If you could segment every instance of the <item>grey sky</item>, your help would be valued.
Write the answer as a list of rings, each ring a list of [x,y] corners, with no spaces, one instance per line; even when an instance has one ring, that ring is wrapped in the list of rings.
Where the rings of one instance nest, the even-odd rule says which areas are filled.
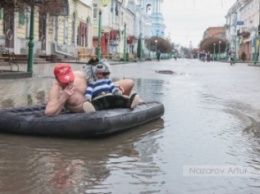
[[[191,41],[193,48],[198,47],[199,43],[202,39],[203,33],[208,27],[223,26],[225,23],[225,15],[227,14],[228,10],[237,0],[164,0],[162,7],[163,16],[165,21],[166,27],[166,36],[170,35],[172,42],[182,45],[182,46],[189,47]]]

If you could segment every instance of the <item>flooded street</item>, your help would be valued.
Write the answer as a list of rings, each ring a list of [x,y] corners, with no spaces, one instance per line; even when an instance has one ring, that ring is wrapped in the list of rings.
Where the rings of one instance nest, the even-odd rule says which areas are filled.
[[[165,107],[165,114],[161,119],[125,132],[110,137],[99,139],[68,139],[19,136],[0,134],[0,194],[93,194],[97,193],[130,194],[172,193],[185,194],[193,193],[200,194],[214,193],[219,194],[249,194],[259,193],[260,185],[260,67],[255,67],[244,64],[236,64],[231,67],[228,63],[210,62],[202,62],[197,60],[183,59],[171,60],[114,65],[112,75],[114,79],[133,78],[136,84],[134,90],[139,93],[145,101],[155,100],[163,103]],[[1,107],[15,107],[46,102],[49,88],[54,79],[52,75],[52,66],[44,68],[38,64],[35,68],[36,75],[32,78],[17,80],[0,80]],[[160,74],[159,70],[171,70],[174,74]],[[74,64],[72,69],[81,69],[82,65]]]

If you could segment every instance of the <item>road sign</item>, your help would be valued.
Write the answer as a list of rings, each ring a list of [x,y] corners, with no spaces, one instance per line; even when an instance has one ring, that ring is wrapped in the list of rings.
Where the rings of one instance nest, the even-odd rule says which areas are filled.
[[[244,25],[244,22],[242,21],[237,21],[237,25]]]

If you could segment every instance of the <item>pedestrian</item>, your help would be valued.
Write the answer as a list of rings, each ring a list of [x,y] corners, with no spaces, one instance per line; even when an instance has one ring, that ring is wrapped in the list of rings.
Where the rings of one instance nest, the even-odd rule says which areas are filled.
[[[160,61],[160,57],[161,53],[159,49],[158,48],[157,55],[157,60]]]
[[[210,62],[210,58],[211,56],[209,51],[208,50],[207,57],[207,62]]]

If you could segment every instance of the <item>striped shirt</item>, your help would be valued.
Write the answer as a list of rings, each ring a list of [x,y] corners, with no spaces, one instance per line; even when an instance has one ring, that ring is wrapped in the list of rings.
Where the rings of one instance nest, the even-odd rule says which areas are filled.
[[[85,97],[89,100],[91,101],[93,99],[101,95],[103,95],[108,93],[117,94],[115,93],[120,93],[119,90],[110,79],[102,79],[100,80],[94,81],[90,83],[88,83],[88,85],[87,89],[85,93]]]

